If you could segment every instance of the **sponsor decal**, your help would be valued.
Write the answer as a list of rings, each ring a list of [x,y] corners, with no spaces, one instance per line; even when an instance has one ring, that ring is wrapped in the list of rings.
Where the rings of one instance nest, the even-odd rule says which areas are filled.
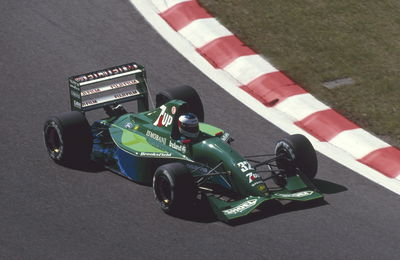
[[[149,130],[147,130],[146,135],[147,136],[155,140],[164,144],[165,146],[166,144],[166,138],[164,137],[162,137],[155,133]]]
[[[240,171],[245,172],[249,170],[254,170],[248,161],[243,161],[238,163],[237,162],[237,166],[242,170]]]
[[[258,188],[259,191],[263,191],[266,190],[266,185],[262,184],[263,185],[259,185]]]
[[[95,79],[102,78],[122,73],[134,70],[138,68],[139,67],[135,64],[129,64],[125,65],[119,66],[112,68],[98,71],[86,74],[81,75],[74,78],[75,81],[79,83],[92,80]]]
[[[147,156],[162,157],[170,157],[173,155],[170,153],[163,153],[147,152],[142,152],[141,151],[140,156]]]
[[[258,178],[260,178],[260,175],[256,173],[247,173],[246,175],[248,178],[248,182],[251,183]]]
[[[133,124],[129,122],[127,124],[126,123],[124,127],[128,129],[129,129],[133,128]]]
[[[239,204],[239,205],[232,208],[231,209],[223,210],[223,213],[226,215],[234,215],[242,212],[252,207],[257,204],[257,199],[251,199]]]
[[[136,91],[131,91],[123,93],[119,93],[114,95],[114,98],[119,99],[127,97],[133,96],[139,93],[137,92],[139,91],[134,90]]]
[[[94,94],[102,91],[101,90],[100,88],[95,88],[97,89],[92,89],[86,90],[81,92],[81,95],[84,96]]]
[[[256,180],[260,178],[260,175],[256,173],[252,172],[250,172],[246,174],[247,179],[248,177],[248,182],[250,185],[251,183],[253,187],[264,182],[260,181],[261,180]],[[253,171],[254,169],[248,161],[244,161],[237,163],[237,165],[243,173],[249,171]],[[252,182],[257,181],[254,183]]]
[[[163,106],[160,106],[161,112],[156,120],[153,124],[154,125],[160,127],[164,126],[167,127],[172,124],[173,118],[172,116],[167,113],[166,112],[167,107],[165,105],[161,105]]]
[[[123,87],[131,86],[136,84],[140,82],[137,80],[131,80],[129,81],[123,82],[110,85],[109,87],[112,89],[115,89]]]
[[[82,102],[82,106],[85,107],[96,104],[99,102],[95,99],[91,99],[93,100],[90,100]]]
[[[83,96],[91,95],[94,94],[110,90],[112,90],[125,87],[132,86],[140,82],[137,80],[130,80],[128,81],[122,82],[113,84],[102,87],[86,90],[82,91],[81,94]]]
[[[187,149],[185,145],[181,144],[178,144],[174,142],[170,141],[169,142],[169,147],[170,147],[183,153],[186,153]]]
[[[299,198],[308,196],[314,193],[312,192],[314,191],[302,191],[300,192],[299,192],[291,194],[285,194],[277,193],[274,195],[287,198]]]
[[[75,100],[73,102],[74,107],[79,108],[77,109],[81,109],[81,103]]]
[[[92,105],[97,104],[105,103],[111,101],[128,97],[136,95],[140,93],[136,90],[132,90],[132,91],[125,92],[112,95],[108,96],[101,97],[89,100],[82,102],[82,106],[85,107]]]

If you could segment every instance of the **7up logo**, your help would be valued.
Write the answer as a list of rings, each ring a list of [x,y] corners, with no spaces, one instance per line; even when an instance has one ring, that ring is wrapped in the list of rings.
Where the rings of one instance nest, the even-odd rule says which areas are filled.
[[[160,127],[164,126],[167,127],[172,124],[173,118],[172,116],[167,113],[166,112],[167,107],[165,105],[161,105],[163,106],[160,106],[161,112],[156,120],[153,125]]]

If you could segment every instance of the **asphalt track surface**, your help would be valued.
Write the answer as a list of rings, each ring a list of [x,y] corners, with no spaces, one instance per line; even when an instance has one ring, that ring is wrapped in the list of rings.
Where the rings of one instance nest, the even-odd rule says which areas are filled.
[[[273,259],[393,259],[399,255],[400,227],[399,215],[400,209],[399,196],[374,183],[319,154],[319,173],[315,182],[324,194],[326,203],[312,206],[270,204],[261,212],[232,225],[218,222],[204,206],[204,213],[196,212],[182,218],[171,217],[163,213],[156,204],[150,187],[136,184],[109,172],[93,168],[71,169],[57,165],[48,158],[42,141],[42,128],[45,118],[69,110],[67,76],[134,61],[146,66],[152,94],[164,88],[187,84],[195,86],[204,101],[207,122],[228,130],[236,140],[233,146],[244,154],[255,154],[273,151],[275,141],[286,134],[261,118],[229,95],[203,75],[156,34],[128,1],[17,1],[6,1],[1,8],[0,46],[1,50],[0,71],[1,128],[0,161],[0,259]],[[90,117],[99,116],[95,111]]]

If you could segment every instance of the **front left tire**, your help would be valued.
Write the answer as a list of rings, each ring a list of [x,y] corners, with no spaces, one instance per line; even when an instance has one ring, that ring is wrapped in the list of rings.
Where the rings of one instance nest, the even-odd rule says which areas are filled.
[[[195,204],[197,193],[197,188],[193,177],[190,171],[182,163],[176,162],[163,165],[158,167],[153,178],[153,189],[156,201],[157,201],[163,211],[172,215],[181,215],[188,211]]]

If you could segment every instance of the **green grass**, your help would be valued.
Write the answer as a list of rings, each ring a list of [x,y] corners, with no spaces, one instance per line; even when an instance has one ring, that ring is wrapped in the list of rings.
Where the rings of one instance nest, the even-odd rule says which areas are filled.
[[[362,1],[350,0],[285,0],[281,1],[267,0],[200,0],[199,2],[242,40],[256,51],[262,54],[280,70],[285,71],[289,76],[323,102],[335,109],[351,120],[393,145],[400,147],[400,0]],[[327,89],[322,86],[322,82],[351,76],[357,82],[351,86],[345,86],[334,89]]]

